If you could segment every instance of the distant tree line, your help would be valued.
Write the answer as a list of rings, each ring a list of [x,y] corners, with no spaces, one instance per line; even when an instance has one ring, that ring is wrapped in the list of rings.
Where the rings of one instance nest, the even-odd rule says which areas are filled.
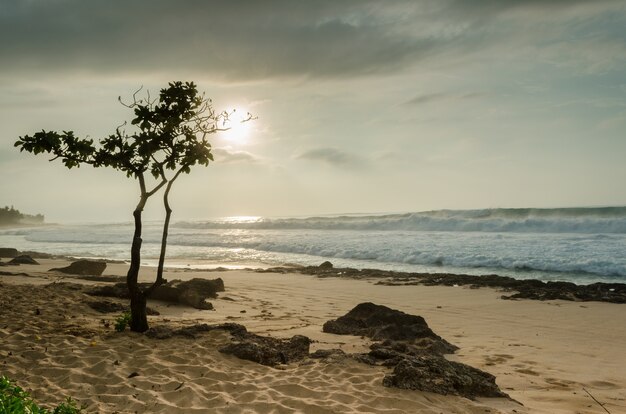
[[[12,206],[11,207],[5,206],[4,208],[0,208],[0,225],[21,224],[42,224],[44,221],[44,217],[42,214],[32,215],[24,214],[19,211]]]

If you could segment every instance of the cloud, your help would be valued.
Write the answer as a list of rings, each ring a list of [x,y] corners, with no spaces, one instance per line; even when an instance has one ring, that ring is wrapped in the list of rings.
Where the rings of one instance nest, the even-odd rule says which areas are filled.
[[[244,151],[232,151],[228,149],[222,148],[213,148],[212,152],[214,155],[216,162],[224,164],[245,163],[256,163],[260,162],[260,159],[252,153]]]
[[[314,76],[329,77],[360,73],[375,73],[406,65],[428,42],[410,42],[400,33],[394,33],[389,25],[380,25],[376,17],[375,2],[334,1],[296,2],[281,0],[266,2],[223,1],[219,2],[148,0],[130,2],[115,0],[104,3],[79,0],[58,0],[47,2],[10,2],[0,15],[0,54],[5,68],[45,71],[81,69],[96,72],[123,72],[174,70],[182,67],[233,79],[257,79],[286,76]]]
[[[412,99],[406,102],[406,104],[411,105],[417,105],[426,104],[434,102],[447,101],[460,101],[477,99],[486,95],[485,93],[473,92],[461,94],[454,94],[441,92],[439,93],[435,93],[419,95]]]
[[[477,54],[510,52],[521,43],[540,48],[560,40],[574,39],[581,25],[590,25],[601,36],[591,41],[603,44],[623,40],[624,7],[619,1],[554,1],[531,0],[473,1],[391,0],[383,3],[372,0],[320,0],[313,2],[296,2],[289,0],[270,0],[261,2],[180,0],[176,2],[165,0],[106,1],[66,0],[35,1],[5,0],[0,11],[0,58],[3,63],[3,76],[77,71],[103,75],[161,73],[202,74],[216,79],[241,81],[291,77],[341,78],[395,72],[422,62],[445,65]],[[594,51],[594,59],[603,61],[603,67],[621,58],[599,48]],[[568,46],[568,53],[576,57],[576,41]],[[612,20],[608,26],[605,21],[612,10]]]
[[[43,88],[28,86],[4,85],[0,84],[0,108],[41,108],[53,106],[58,104],[59,100]]]
[[[298,159],[323,162],[338,167],[350,167],[352,168],[364,166],[365,160],[353,154],[351,154],[335,148],[326,147],[322,148],[317,148],[306,151],[296,157]]]

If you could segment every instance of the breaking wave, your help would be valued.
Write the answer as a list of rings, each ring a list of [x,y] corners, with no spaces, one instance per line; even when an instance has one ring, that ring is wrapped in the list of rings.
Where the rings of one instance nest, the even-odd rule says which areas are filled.
[[[251,217],[234,217],[216,220],[177,223],[170,231],[168,246],[168,263],[184,264],[197,262],[232,263],[256,263],[261,266],[291,263],[314,265],[329,259],[338,266],[378,268],[391,270],[465,273],[476,274],[494,273],[522,278],[539,278],[547,280],[568,280],[580,283],[599,281],[626,281],[626,207],[584,209],[501,209],[454,211],[446,210],[417,213],[382,215],[356,215],[271,219]],[[128,260],[132,223],[112,225],[89,225],[61,226],[0,231],[0,246],[9,246],[24,250],[35,250],[82,257],[100,257]],[[162,223],[148,222],[144,224],[143,257],[149,261],[159,257]]]
[[[443,231],[466,232],[492,232],[559,233],[614,234],[626,234],[626,207],[605,207],[603,208],[514,209],[446,210],[400,214],[380,215],[359,215],[327,216],[303,218],[246,218],[241,220],[231,218],[197,222],[176,222],[173,227],[191,229],[235,229],[284,230],[291,229],[377,231]]]

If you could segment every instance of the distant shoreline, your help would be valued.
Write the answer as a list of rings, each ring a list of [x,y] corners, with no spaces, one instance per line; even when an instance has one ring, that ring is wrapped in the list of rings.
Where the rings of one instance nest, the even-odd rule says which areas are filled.
[[[0,223],[0,228],[14,228],[35,227],[42,227],[58,225],[59,224],[53,223],[4,223]]]

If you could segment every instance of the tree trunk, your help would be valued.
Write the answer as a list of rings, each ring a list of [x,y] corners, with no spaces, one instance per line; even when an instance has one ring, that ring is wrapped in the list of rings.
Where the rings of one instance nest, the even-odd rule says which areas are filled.
[[[148,331],[149,327],[147,319],[146,301],[146,297],[140,289],[137,289],[134,294],[131,294],[130,303],[131,313],[130,330],[136,332],[143,332]]]
[[[165,258],[169,226],[172,210],[169,204],[168,196],[172,185],[177,175],[170,181],[167,186],[163,197],[164,207],[166,214],[164,223],[163,228],[160,254],[157,272],[157,277],[156,279],[157,283],[164,282],[162,278],[164,267],[164,262]]]
[[[170,220],[172,212],[169,202],[169,194],[173,184],[182,172],[187,166],[183,165],[169,181],[164,192],[163,201],[166,215],[163,227],[162,236],[161,247],[156,280],[146,293],[149,296],[153,290],[167,281],[163,277],[164,265]]]
[[[131,313],[130,330],[136,332],[144,332],[149,329],[147,318],[146,303],[148,297],[152,290],[164,282],[159,278],[148,290],[142,291],[138,284],[138,276],[141,262],[142,230],[142,213],[148,198],[158,191],[168,181],[164,179],[149,192],[147,192],[143,172],[136,172],[136,178],[138,179],[140,187],[140,199],[133,213],[135,229],[131,249],[131,261],[127,276],[127,285],[131,301]]]
[[[131,300],[131,320],[130,327],[131,331],[140,332],[145,332],[148,328],[146,309],[146,299],[138,284],[138,275],[140,268],[141,253],[142,237],[142,218],[141,220],[142,211],[146,201],[146,197],[142,194],[140,201],[133,213],[135,227],[131,251],[131,263],[127,275],[127,284]]]

